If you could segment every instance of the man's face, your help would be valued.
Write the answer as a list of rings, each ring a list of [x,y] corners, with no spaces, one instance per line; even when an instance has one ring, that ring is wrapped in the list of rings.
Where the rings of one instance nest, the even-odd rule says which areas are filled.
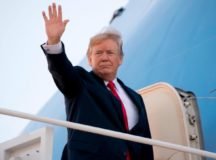
[[[116,76],[117,71],[122,62],[122,55],[120,54],[120,50],[117,44],[114,40],[110,39],[105,39],[107,40],[104,40],[98,44],[94,45],[91,50],[91,53],[89,53],[88,58],[89,63],[95,73],[100,77],[105,80],[113,80]]]

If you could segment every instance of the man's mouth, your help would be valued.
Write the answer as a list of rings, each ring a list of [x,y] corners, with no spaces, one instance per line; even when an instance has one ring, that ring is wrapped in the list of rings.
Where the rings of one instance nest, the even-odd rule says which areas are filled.
[[[109,64],[103,64],[99,66],[102,68],[108,68],[112,66]]]

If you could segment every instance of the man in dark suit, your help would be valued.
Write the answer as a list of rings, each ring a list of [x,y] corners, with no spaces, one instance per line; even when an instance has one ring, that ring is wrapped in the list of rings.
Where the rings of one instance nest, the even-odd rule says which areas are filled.
[[[151,138],[147,116],[144,104],[140,95],[125,85],[121,80],[117,78],[117,71],[122,62],[123,58],[122,43],[121,36],[117,30],[106,30],[98,34],[91,38],[87,54],[88,61],[92,69],[91,73],[79,66],[73,66],[68,59],[65,53],[64,45],[61,41],[61,37],[69,20],[62,20],[62,15],[61,6],[56,7],[56,3],[48,7],[49,17],[43,12],[47,37],[48,38],[47,42],[41,46],[47,58],[49,71],[50,71],[57,86],[64,96],[65,100],[67,120],[69,121],[103,128],[135,135]],[[62,156],[62,160],[153,160],[153,151],[151,146],[98,135],[74,130],[68,128],[68,141],[64,149]]]

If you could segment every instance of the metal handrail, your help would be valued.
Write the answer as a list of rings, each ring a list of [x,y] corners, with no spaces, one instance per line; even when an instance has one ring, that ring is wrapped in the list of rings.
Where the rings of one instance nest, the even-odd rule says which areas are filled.
[[[115,131],[112,131],[107,129],[103,129],[98,127],[94,127],[77,123],[60,120],[53,119],[45,117],[41,117],[26,113],[11,110],[2,108],[0,108],[0,114],[8,115],[10,116],[22,118],[51,124],[65,127],[86,132],[112,137],[120,139],[125,140],[131,141],[139,143],[152,145],[170,149],[185,152],[202,156],[211,158],[216,159],[216,153],[210,152],[181,145],[165,142],[159,140],[151,139],[133,135],[128,134]]]

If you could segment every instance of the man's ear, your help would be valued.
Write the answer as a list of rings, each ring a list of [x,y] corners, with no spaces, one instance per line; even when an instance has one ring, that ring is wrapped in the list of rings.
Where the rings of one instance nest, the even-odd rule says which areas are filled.
[[[120,66],[123,62],[123,56],[122,54],[120,58],[119,64]]]
[[[92,62],[91,55],[89,54],[87,54],[87,57],[89,65],[92,66]]]

